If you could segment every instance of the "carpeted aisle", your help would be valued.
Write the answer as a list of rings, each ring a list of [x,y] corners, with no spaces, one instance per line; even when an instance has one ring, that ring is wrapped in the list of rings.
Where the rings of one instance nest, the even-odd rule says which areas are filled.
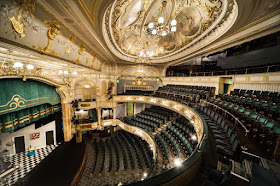
[[[81,144],[77,144],[74,139],[67,143],[59,145],[54,151],[50,154],[41,162],[30,172],[21,180],[16,183],[16,185],[39,186],[37,185],[44,186],[53,186],[60,185],[58,186],[70,185],[71,182],[79,169],[82,162],[85,149],[85,145],[84,140]]]

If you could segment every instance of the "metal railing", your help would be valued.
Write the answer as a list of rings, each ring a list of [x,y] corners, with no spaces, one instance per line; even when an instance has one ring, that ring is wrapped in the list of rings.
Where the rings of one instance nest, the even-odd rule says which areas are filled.
[[[202,72],[197,72],[189,74],[179,73],[175,73],[171,75],[167,75],[167,77],[185,77],[202,76],[208,76],[225,75],[229,75],[244,74],[261,73],[271,72],[275,72],[280,71],[280,65],[269,65],[271,66],[259,67],[244,68],[236,69],[229,69],[220,71]]]

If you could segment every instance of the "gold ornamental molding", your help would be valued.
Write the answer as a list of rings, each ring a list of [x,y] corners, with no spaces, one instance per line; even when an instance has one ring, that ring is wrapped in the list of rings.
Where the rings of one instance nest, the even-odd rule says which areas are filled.
[[[134,96],[127,95],[123,96],[114,96],[113,99],[114,102],[126,102],[145,103],[161,106],[167,108],[176,112],[180,114],[190,121],[194,127],[198,137],[198,143],[201,141],[204,134],[204,125],[202,120],[196,112],[192,109],[186,105],[179,103],[178,102],[162,98],[147,96]]]
[[[16,74],[11,74],[7,75],[5,73],[4,75],[0,75],[0,79],[9,78],[21,78],[25,81],[26,79],[30,79],[42,82],[47,84],[50,85],[57,87],[61,87],[66,85],[65,83],[59,82],[55,80],[44,76],[38,75],[33,75],[19,76]]]
[[[60,101],[61,100],[54,99],[50,97],[42,97],[34,99],[27,100],[21,97],[20,95],[16,94],[10,99],[12,100],[8,101],[5,105],[0,105],[0,108],[4,108],[6,107],[8,109],[2,110],[0,112],[1,113],[17,109],[18,108],[22,108],[37,104],[41,103],[46,102],[53,104],[59,103]]]
[[[87,6],[83,0],[78,0],[78,2],[84,11],[94,27],[95,27],[95,17],[94,15],[96,6],[98,2],[98,0],[94,0],[94,2],[93,7],[91,11],[87,8]],[[92,12],[92,16],[90,15]]]
[[[73,135],[74,134],[77,132],[87,131],[92,130],[103,130],[105,126],[106,127],[113,126],[118,126],[124,130],[128,132],[136,135],[140,137],[148,143],[151,148],[153,152],[153,159],[156,159],[157,153],[157,147],[155,142],[151,136],[142,129],[138,127],[133,126],[126,124],[121,121],[117,119],[111,119],[109,120],[102,120],[101,123],[101,127],[100,125],[99,127],[97,122],[92,123],[80,124],[77,125],[76,130],[72,130]]]
[[[12,2],[16,5],[20,5],[21,7],[18,12],[18,15],[16,19],[15,16],[9,17],[9,19],[11,22],[14,30],[10,30],[20,35],[20,37],[25,37],[24,31],[23,27],[25,26],[23,22],[21,20],[22,16],[22,12],[24,9],[26,13],[29,14],[34,18],[33,12],[35,11],[35,3],[37,3],[32,1],[34,0],[15,0]]]
[[[56,39],[57,35],[62,34],[62,31],[60,29],[61,26],[57,23],[57,20],[54,20],[53,24],[50,20],[45,20],[44,23],[47,24],[48,28],[47,36],[48,38],[47,46],[45,47],[35,47],[37,46],[33,45],[34,48],[38,48],[37,49],[45,54],[49,54],[56,55],[58,54],[52,50],[51,47],[51,41],[54,41]]]

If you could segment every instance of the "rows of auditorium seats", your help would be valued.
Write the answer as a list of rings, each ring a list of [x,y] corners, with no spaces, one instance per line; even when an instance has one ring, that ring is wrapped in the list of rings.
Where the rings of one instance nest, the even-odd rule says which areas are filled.
[[[257,99],[265,101],[280,102],[280,93],[278,92],[261,91],[257,90],[253,90],[237,89],[233,89],[235,90],[231,91],[231,95],[236,96],[246,97],[253,98],[257,98]]]
[[[153,106],[151,108],[147,108],[143,111],[139,113],[134,116],[130,117],[125,117],[124,120],[128,124],[142,128],[147,131],[150,132],[156,131],[157,129],[158,128],[168,120],[168,118],[172,116],[173,112],[161,107]]]
[[[148,170],[152,167],[153,158],[152,160],[153,154],[149,151],[151,151],[149,145],[139,137],[124,131],[118,131],[110,137],[104,139],[100,139],[98,143],[94,139],[93,143],[94,149],[93,147],[94,155],[94,162],[91,178],[96,173],[100,178],[102,175],[102,173],[108,173],[115,172],[115,175],[118,175],[119,171],[129,171],[127,170],[136,171]]]
[[[254,138],[259,142],[264,145],[264,147],[269,151],[273,150],[271,148],[273,147],[276,142],[276,140],[280,134],[280,127],[279,123],[275,119],[274,121],[274,116],[263,112],[258,111],[249,107],[244,107],[243,105],[239,105],[235,103],[218,100],[214,99],[210,99],[209,102],[214,104],[226,110],[232,114],[236,117],[246,126],[249,131],[250,137]],[[278,121],[279,120],[279,116],[277,116]]]
[[[172,100],[175,101],[185,104],[187,104],[191,102],[199,102],[199,100],[200,98],[205,99],[214,94],[215,88],[213,87],[194,86],[184,85],[172,85],[168,84],[168,85],[161,87],[154,93],[154,96]]]
[[[166,108],[161,107],[157,106],[153,106],[148,108],[134,116],[130,118],[126,117],[124,119],[125,122],[131,125],[137,126],[149,132],[154,132],[154,136],[162,156],[163,161],[166,165],[171,159],[169,158],[181,158],[190,156],[194,150],[197,144],[197,138],[196,133],[192,125],[188,120],[183,117],[178,117],[178,115],[174,112]],[[158,131],[157,129],[161,127]]]
[[[202,116],[204,118],[208,125],[211,130],[215,140],[216,146],[216,152],[221,155],[233,159],[237,156],[236,155],[240,148],[239,140],[237,139],[236,135],[226,122],[225,120],[212,110],[206,107],[200,106],[202,105],[197,105],[197,110]]]

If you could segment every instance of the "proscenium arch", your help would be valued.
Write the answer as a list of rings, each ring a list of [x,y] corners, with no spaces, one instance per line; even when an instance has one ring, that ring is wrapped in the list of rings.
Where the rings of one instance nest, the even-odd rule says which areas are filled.
[[[0,79],[7,79],[11,78],[18,79],[23,79],[21,80],[26,81],[28,79],[35,80],[52,86],[55,86],[56,88],[61,87],[66,85],[65,83],[61,83],[51,79],[45,77],[39,76],[22,76],[22,77],[15,75],[7,75],[3,76],[0,76]]]
[[[65,83],[61,83],[51,79],[41,76],[24,76],[10,75],[6,75],[4,76],[0,76],[0,79],[21,79],[24,81],[26,81],[28,79],[33,80],[44,83],[48,85],[54,86],[56,89],[56,91],[60,97],[61,100],[62,110],[63,123],[64,131],[64,139],[66,142],[71,140],[72,137],[71,132],[71,125],[70,127],[71,122],[69,118],[71,118],[71,106],[69,96],[65,90],[66,87],[67,89],[67,85]],[[67,114],[67,117],[63,116],[65,115],[65,113]],[[63,113],[64,109],[66,112],[64,112]]]

